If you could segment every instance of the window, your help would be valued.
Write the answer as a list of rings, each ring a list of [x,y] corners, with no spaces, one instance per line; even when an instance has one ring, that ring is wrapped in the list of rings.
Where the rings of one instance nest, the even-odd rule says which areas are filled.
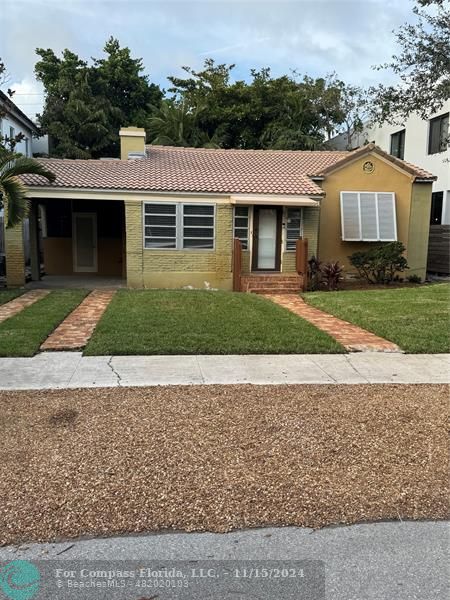
[[[25,147],[25,154],[28,158],[30,156],[29,145],[29,139],[27,138],[24,139]]]
[[[191,204],[144,203],[144,247],[148,249],[214,249],[215,209],[214,205]]]
[[[296,242],[302,235],[302,208],[287,208],[286,235],[286,251],[295,251],[296,247]]]
[[[15,128],[11,126],[10,125],[9,132],[9,139],[12,140],[15,138]]]
[[[428,154],[434,154],[442,152],[446,150],[448,144],[449,126],[449,113],[432,119],[429,123],[429,133]]]
[[[395,194],[384,192],[341,192],[341,215],[342,239],[348,241],[397,241],[397,234],[395,200]]]
[[[144,211],[144,232],[145,248],[155,248],[176,249],[177,245],[177,204],[145,204]]]
[[[191,205],[180,205],[183,211],[183,248],[190,249],[194,248],[209,249],[214,249],[214,206],[210,205],[193,204]]]
[[[404,129],[391,135],[391,145],[390,154],[394,156],[403,160],[404,158],[405,140],[405,136],[406,130]]]
[[[432,193],[431,211],[430,218],[430,225],[440,225],[442,221],[443,201],[444,194],[442,190],[441,192],[436,192]]]
[[[233,237],[237,238],[241,241],[242,247],[246,251],[248,248],[249,217],[249,207],[243,206],[236,206],[234,212],[234,230]]]

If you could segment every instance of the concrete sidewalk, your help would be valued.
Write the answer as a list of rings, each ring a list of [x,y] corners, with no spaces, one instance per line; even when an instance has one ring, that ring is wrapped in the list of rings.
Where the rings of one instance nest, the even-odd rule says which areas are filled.
[[[447,596],[448,584],[448,544],[449,528],[447,522],[383,522],[342,527],[330,527],[319,530],[292,527],[245,530],[224,534],[202,533],[167,533],[99,539],[73,540],[58,543],[24,544],[20,549],[12,546],[0,548],[0,561],[27,560],[65,569],[98,568],[126,568],[130,561],[170,568],[179,566],[178,561],[190,561],[191,566],[200,568],[220,560],[242,561],[239,566],[245,566],[245,561],[259,561],[263,567],[268,560],[280,561],[277,566],[283,567],[283,561],[318,560],[325,564],[326,600],[441,600]],[[264,587],[250,582],[245,596],[236,594],[233,580],[224,582],[213,596],[207,594],[207,599],[222,600],[230,598],[273,598]],[[124,588],[116,596],[111,589],[90,591],[75,590],[73,596],[67,593],[67,597],[106,600],[118,597],[122,600],[136,598],[136,591]],[[175,598],[206,598],[202,593],[185,591]],[[294,598],[300,597],[287,587],[286,593],[277,597]],[[49,594],[38,595],[46,600],[54,600],[55,595]],[[151,597],[175,597],[165,594]]]
[[[450,383],[450,354],[410,355],[399,353],[376,353],[366,352],[337,355],[262,355],[112,356],[84,357],[80,352],[44,352],[32,358],[0,358],[0,388],[1,390],[168,385],[229,384],[351,384],[374,383]]]

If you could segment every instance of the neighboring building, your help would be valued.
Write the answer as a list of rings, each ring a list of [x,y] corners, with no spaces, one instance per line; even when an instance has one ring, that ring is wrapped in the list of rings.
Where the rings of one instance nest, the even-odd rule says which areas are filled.
[[[297,273],[296,240],[308,238],[309,255],[325,260],[338,260],[351,272],[348,256],[358,250],[370,248],[374,242],[403,241],[411,273],[425,278],[429,220],[433,174],[387,154],[372,144],[355,151],[276,151],[201,149],[145,145],[145,131],[137,128],[121,129],[121,159],[99,160],[38,159],[57,176],[52,184],[35,175],[23,176],[31,203],[30,222],[32,276],[38,279],[37,256],[37,222],[41,223],[45,273],[56,275],[98,275],[124,277],[130,287],[167,288],[212,286],[223,289],[237,289],[233,268],[233,239],[240,238],[242,246],[242,274],[265,278],[267,272],[302,283]],[[22,227],[7,230],[6,244],[8,285],[23,285]]]
[[[449,126],[450,100],[448,100],[439,112],[431,116],[430,120],[424,120],[413,114],[402,126],[385,124],[368,128],[360,134],[352,136],[352,140],[349,145],[346,134],[342,134],[329,141],[330,147],[337,150],[354,149],[363,145],[368,142],[372,142],[390,154],[413,164],[418,165],[438,176],[433,185],[432,207],[430,217],[430,225],[450,225],[450,145],[449,141],[450,131]]]
[[[8,95],[0,91],[0,108],[2,113],[6,113],[0,119],[0,134],[4,137],[12,138],[21,133],[24,135],[24,139],[15,146],[15,151],[19,152],[28,157],[33,156],[33,136],[37,136],[37,127],[33,121],[22,112],[14,103]]]

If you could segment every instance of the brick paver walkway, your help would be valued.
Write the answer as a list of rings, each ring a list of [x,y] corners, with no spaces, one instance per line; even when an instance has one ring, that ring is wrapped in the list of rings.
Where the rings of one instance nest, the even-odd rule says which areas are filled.
[[[44,342],[41,346],[40,350],[75,350],[83,348],[89,340],[99,320],[113,297],[115,290],[102,290],[98,289],[91,292],[76,309],[69,314],[66,318]]]
[[[265,294],[265,297],[288,309],[311,323],[321,330],[327,333],[344,346],[349,351],[399,352],[400,350],[397,345],[359,327],[342,320],[309,305],[301,298],[297,295],[293,294]]]
[[[0,323],[22,311],[24,309],[33,304],[48,294],[50,290],[31,290],[12,300],[0,306]]]

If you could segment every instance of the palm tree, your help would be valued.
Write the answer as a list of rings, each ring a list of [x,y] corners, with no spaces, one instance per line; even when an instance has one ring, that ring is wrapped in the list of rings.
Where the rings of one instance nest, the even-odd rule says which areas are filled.
[[[27,216],[29,202],[26,196],[26,187],[19,177],[20,175],[31,174],[42,176],[51,182],[55,180],[55,175],[34,159],[21,156],[5,150],[0,152],[0,210],[6,205],[7,218],[6,227],[12,227],[22,221]]]

